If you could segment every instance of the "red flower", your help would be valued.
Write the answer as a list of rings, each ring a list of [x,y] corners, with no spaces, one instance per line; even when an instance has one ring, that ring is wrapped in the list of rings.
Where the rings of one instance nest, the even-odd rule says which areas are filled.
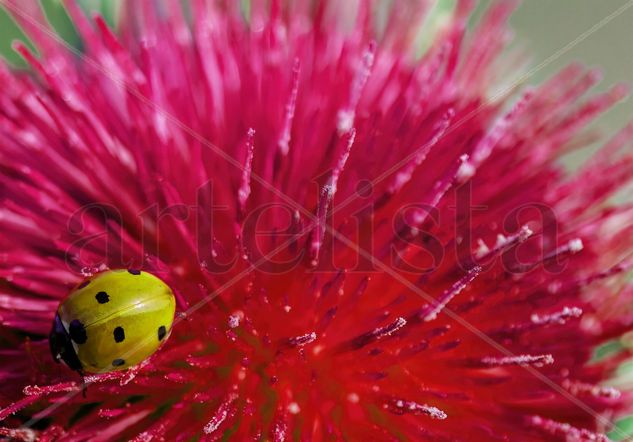
[[[624,96],[621,86],[587,100],[581,97],[598,80],[595,73],[575,64],[513,103],[509,92],[490,98],[490,88],[500,80],[493,65],[505,43],[510,2],[494,5],[473,36],[464,36],[472,2],[462,1],[423,57],[416,57],[415,35],[426,7],[397,1],[382,32],[374,23],[376,12],[369,2],[253,1],[247,20],[236,2],[192,1],[191,20],[175,0],[154,8],[149,2],[127,2],[118,37],[97,16],[91,24],[72,1],[66,5],[83,40],[84,53],[72,52],[44,23],[37,10],[11,0],[6,5],[37,45],[39,57],[18,46],[38,75],[1,69],[0,101],[0,269],[1,435],[24,439],[59,440],[157,439],[310,440],[604,440],[614,418],[630,406],[629,394],[604,385],[626,353],[588,363],[595,345],[620,336],[633,322],[631,291],[624,276],[629,267],[633,213],[630,207],[611,207],[605,203],[633,175],[633,158],[628,150],[633,126],[624,130],[578,173],[569,177],[556,162],[560,154],[585,144],[581,131],[591,119]],[[180,312],[169,342],[144,364],[128,371],[88,376],[86,393],[78,376],[52,360],[45,339],[59,301],[85,276],[109,268],[142,268],[159,276],[177,292]]]

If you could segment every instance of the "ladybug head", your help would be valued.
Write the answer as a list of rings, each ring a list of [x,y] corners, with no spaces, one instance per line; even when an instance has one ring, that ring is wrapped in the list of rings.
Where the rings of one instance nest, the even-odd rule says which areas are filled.
[[[82,367],[71,341],[71,336],[65,328],[58,314],[56,314],[49,337],[50,350],[54,360],[58,363],[62,359],[66,365],[73,370],[80,372],[82,371]]]

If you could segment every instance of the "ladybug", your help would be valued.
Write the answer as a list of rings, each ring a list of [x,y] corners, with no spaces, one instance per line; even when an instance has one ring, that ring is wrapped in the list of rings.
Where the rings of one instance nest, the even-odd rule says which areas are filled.
[[[51,352],[56,362],[62,361],[70,368],[81,373],[102,373],[125,369],[136,365],[152,355],[169,336],[174,318],[176,300],[170,287],[157,277],[147,272],[136,270],[119,269],[102,272],[81,282],[59,305],[49,338]]]

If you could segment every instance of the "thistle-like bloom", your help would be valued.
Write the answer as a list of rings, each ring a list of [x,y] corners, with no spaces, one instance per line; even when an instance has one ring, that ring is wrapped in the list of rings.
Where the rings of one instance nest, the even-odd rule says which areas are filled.
[[[500,54],[509,38],[506,22],[511,2],[496,3],[471,35],[465,29],[474,2],[462,1],[420,55],[418,33],[429,4],[397,0],[381,26],[371,1],[252,1],[246,15],[235,1],[193,1],[185,12],[178,1],[126,3],[117,33],[98,16],[89,21],[71,0],[66,5],[83,41],[83,52],[72,51],[46,25],[39,11],[25,2],[5,0],[5,5],[35,43],[38,53],[16,46],[33,67],[33,73],[0,70],[0,278],[0,435],[41,440],[301,440],[605,440],[615,418],[627,412],[631,397],[606,383],[627,355],[624,350],[590,361],[595,346],[619,337],[633,324],[627,255],[631,252],[633,209],[608,206],[608,199],[633,175],[632,128],[623,130],[577,173],[568,176],[556,159],[592,141],[582,129],[626,93],[621,86],[589,99],[583,96],[599,79],[596,72],[574,64],[541,86],[517,94],[518,86],[494,93],[513,67]],[[159,276],[176,292],[179,312],[170,340],[151,358],[129,371],[90,375],[82,382],[77,374],[52,360],[46,340],[58,303],[83,277],[110,268],[141,268]]]

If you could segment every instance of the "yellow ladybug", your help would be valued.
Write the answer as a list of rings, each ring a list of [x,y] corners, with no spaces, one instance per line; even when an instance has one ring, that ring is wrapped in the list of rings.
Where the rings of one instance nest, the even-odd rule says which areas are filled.
[[[101,373],[129,368],[139,363],[154,353],[169,335],[175,314],[175,299],[172,291],[162,280],[147,272],[123,269],[106,271],[85,280],[80,284],[60,303],[49,338],[52,355],[58,363],[62,359],[70,368],[79,372]]]

